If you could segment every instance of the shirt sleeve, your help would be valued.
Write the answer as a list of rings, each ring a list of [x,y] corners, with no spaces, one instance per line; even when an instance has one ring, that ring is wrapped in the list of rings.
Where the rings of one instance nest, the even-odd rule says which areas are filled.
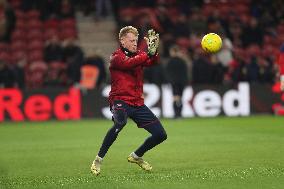
[[[111,59],[111,63],[110,67],[113,68],[124,70],[128,70],[143,64],[144,63],[145,63],[147,59],[149,59],[148,55],[144,52],[142,52],[132,57],[127,57],[126,55],[122,54],[117,54],[112,56]]]
[[[156,54],[145,61],[143,65],[144,66],[146,67],[151,66],[157,63],[159,59],[159,56],[157,52]]]

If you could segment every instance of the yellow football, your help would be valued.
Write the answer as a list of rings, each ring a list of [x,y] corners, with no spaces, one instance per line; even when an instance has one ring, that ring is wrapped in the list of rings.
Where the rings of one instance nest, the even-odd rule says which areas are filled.
[[[201,46],[203,50],[209,53],[215,53],[219,51],[221,49],[222,45],[222,40],[220,36],[218,34],[214,33],[209,33],[207,34],[202,38],[201,42]]]

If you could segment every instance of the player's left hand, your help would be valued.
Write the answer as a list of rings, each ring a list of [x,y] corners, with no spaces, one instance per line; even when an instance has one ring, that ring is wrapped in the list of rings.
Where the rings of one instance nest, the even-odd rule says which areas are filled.
[[[148,36],[143,38],[147,41],[146,42],[148,47],[148,52],[150,55],[154,55],[156,52],[158,48],[159,44],[159,34],[157,33],[152,29],[151,28],[148,32]]]

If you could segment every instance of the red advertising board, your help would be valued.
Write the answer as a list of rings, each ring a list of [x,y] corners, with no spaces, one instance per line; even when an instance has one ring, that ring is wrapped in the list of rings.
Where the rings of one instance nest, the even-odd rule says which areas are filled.
[[[22,121],[26,120],[33,121],[43,121],[51,119],[66,120],[78,120],[82,118],[111,118],[111,113],[108,106],[107,97],[111,86],[107,86],[102,89],[92,90],[82,92],[78,89],[74,88],[57,88],[30,90],[10,89],[0,89],[0,122],[7,120],[18,121]],[[274,90],[272,85],[249,84],[244,82],[232,86],[218,85],[203,85],[189,86],[184,89],[182,100],[183,104],[182,117],[213,117],[221,115],[230,116],[247,116],[260,113],[272,114],[276,110],[284,110],[283,102],[284,100],[283,95],[280,91]],[[173,101],[173,96],[171,87],[167,85],[158,86],[153,84],[144,84],[145,104],[159,117],[174,118]]]

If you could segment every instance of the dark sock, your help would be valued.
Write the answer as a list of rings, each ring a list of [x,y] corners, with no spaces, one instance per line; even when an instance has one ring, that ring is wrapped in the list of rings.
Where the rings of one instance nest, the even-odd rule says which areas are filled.
[[[167,139],[167,135],[164,129],[160,123],[161,122],[157,122],[156,124],[151,125],[147,125],[144,129],[148,131],[148,132],[152,134],[151,136],[147,138],[144,142],[135,152],[136,155],[140,157],[142,157],[144,154],[146,152],[162,142]]]
[[[113,143],[116,139],[118,135],[119,131],[117,130],[117,127],[113,126],[113,127],[109,129],[104,139],[101,147],[98,154],[99,157],[103,158],[107,152],[109,148]],[[116,130],[118,131],[117,133]]]

